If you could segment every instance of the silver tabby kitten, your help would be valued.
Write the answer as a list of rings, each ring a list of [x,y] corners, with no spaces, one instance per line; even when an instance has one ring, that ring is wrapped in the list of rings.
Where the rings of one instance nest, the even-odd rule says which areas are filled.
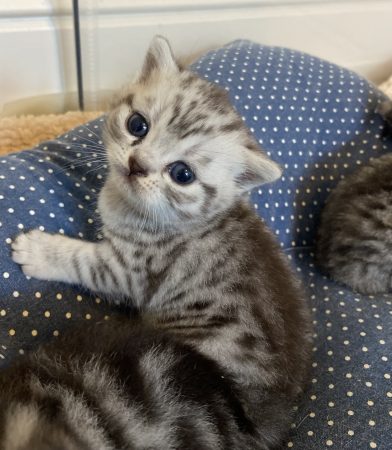
[[[121,449],[255,450],[273,448],[281,442],[289,426],[293,402],[304,386],[310,358],[310,316],[300,288],[273,238],[242,197],[251,187],[278,179],[281,169],[262,153],[221,89],[178,67],[165,40],[157,36],[152,42],[139,78],[120,98],[107,117],[104,135],[110,169],[99,199],[104,239],[96,243],[33,231],[19,236],[13,245],[13,257],[27,276],[79,284],[121,299],[136,308],[137,315],[130,319],[117,318],[68,335],[43,348],[2,375],[0,379],[0,441],[3,449],[91,449],[98,450]]]
[[[343,283],[362,293],[371,294],[392,291],[392,154],[387,154],[370,162],[367,166],[362,167],[354,173],[341,181],[329,197],[322,215],[321,225],[318,232],[317,253],[318,262],[334,279]],[[384,102],[379,110],[386,120],[388,126],[392,125],[392,102]]]

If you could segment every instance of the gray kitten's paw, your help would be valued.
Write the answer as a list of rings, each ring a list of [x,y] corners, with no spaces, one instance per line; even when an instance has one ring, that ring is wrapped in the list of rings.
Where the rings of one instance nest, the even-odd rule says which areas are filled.
[[[34,230],[27,233],[19,235],[12,244],[12,257],[13,261],[21,265],[22,271],[27,276],[47,280],[53,279],[55,276],[53,267],[50,263],[51,256],[55,247],[55,236],[36,230]]]

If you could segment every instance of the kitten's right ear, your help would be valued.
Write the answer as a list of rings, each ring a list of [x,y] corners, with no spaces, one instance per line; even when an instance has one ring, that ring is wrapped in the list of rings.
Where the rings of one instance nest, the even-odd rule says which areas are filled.
[[[139,81],[144,82],[148,80],[153,72],[157,70],[169,73],[177,73],[179,69],[172,52],[169,42],[164,37],[157,35],[152,40],[148,49],[143,65]]]
[[[259,185],[272,182],[280,178],[282,171],[279,165],[273,161],[266,155],[261,150],[257,144],[253,144],[250,142],[243,149],[245,158],[240,172],[236,177],[236,183],[242,191],[248,191]]]

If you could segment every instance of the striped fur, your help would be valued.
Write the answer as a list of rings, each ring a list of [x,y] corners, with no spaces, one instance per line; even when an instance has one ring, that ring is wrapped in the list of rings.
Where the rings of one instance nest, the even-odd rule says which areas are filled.
[[[319,263],[334,279],[351,287],[358,292],[370,294],[392,291],[392,154],[387,154],[372,161],[339,183],[328,199],[318,232],[317,257]]]
[[[27,275],[44,279],[78,283],[134,306],[138,312],[136,319],[116,319],[70,335],[59,344],[47,347],[10,370],[0,383],[0,401],[6,405],[0,424],[0,442],[9,442],[10,413],[16,431],[26,416],[31,418],[23,438],[15,431],[14,449],[38,449],[45,438],[65,442],[58,448],[103,449],[270,449],[279,444],[288,428],[292,403],[305,383],[310,354],[310,316],[300,288],[272,237],[241,197],[252,186],[278,178],[281,170],[261,152],[235,112],[223,91],[177,66],[166,41],[157,37],[151,46],[139,79],[120,98],[107,118],[105,135],[110,171],[99,198],[104,238],[97,244],[34,230],[19,236],[13,245],[13,257]],[[176,185],[168,176],[167,165],[175,161],[185,161],[196,172],[196,181],[189,185]],[[150,132],[143,138],[135,138],[126,131],[126,118],[136,110],[148,119]],[[130,159],[146,171],[145,176],[129,179],[128,166]]]

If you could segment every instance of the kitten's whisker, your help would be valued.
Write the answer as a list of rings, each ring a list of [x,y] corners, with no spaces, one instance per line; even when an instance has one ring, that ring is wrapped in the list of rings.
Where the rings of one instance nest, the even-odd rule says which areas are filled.
[[[83,151],[87,149],[83,149],[82,152],[82,154],[80,151],[77,153],[81,153],[80,155],[81,156],[76,156],[76,159],[89,158],[97,158],[95,157],[107,158],[107,153],[105,152],[101,152],[94,150],[85,152],[87,151]]]
[[[88,174],[94,171],[98,172],[100,170],[104,170],[102,169],[106,170],[105,165],[104,163],[103,165],[96,167],[94,167],[86,171],[85,174]]]
[[[145,215],[142,225],[141,232],[142,232],[147,224],[148,219],[150,211],[149,212],[148,204],[149,203],[145,202]]]
[[[80,125],[85,128],[87,130],[92,134],[96,136],[100,141],[102,137],[102,136],[99,135],[91,129],[89,128],[84,124]]]
[[[152,231],[155,235],[156,232],[155,229],[156,224],[155,219],[155,210],[154,206],[151,210],[152,222],[152,228],[151,226]]]
[[[145,219],[146,219],[147,213],[146,207],[144,202],[142,203],[143,211],[143,218],[139,227],[137,238],[140,239],[141,236],[143,231]]]
[[[225,153],[222,151],[216,151],[209,149],[207,153],[207,151],[196,150],[192,150],[192,153],[197,155],[206,156],[210,155],[211,154],[217,155],[221,155]]]
[[[107,159],[102,157],[87,157],[87,156],[83,158],[78,158],[69,162],[67,165],[71,165],[78,166],[82,165],[86,163],[95,163],[97,162],[108,163]]]
[[[107,152],[105,147],[101,147],[90,144],[80,143],[73,143],[70,145],[66,146],[71,148],[67,148],[67,151],[71,152],[73,151],[82,152],[93,153],[91,152],[102,154],[106,154]]]
[[[138,209],[143,216],[144,218],[145,207],[144,209],[144,204],[141,198],[137,198],[137,201],[135,205],[135,208]],[[138,218],[136,221],[137,231],[138,232],[136,236],[139,238],[140,238],[141,234],[141,225],[142,219]]]
[[[93,170],[98,170],[105,169],[106,171],[105,164],[107,167],[107,161],[105,160],[84,160],[86,161],[75,162],[77,163],[71,162],[67,164],[55,171],[57,174],[65,173],[67,171],[71,170],[85,166],[90,163],[91,165],[96,164],[100,164],[100,166],[96,166],[91,168],[90,170],[86,171],[86,173],[88,173]]]
[[[98,153],[96,154],[105,155],[108,154],[103,149],[97,148],[91,146],[83,145],[77,145],[75,146],[71,149],[79,153],[83,152],[83,154]]]
[[[159,216],[160,228],[164,230],[166,227],[167,219],[166,221],[167,215],[167,213],[163,206],[161,202],[157,204],[159,205],[158,206],[159,212],[161,213]],[[158,211],[156,211],[157,223],[158,221]]]
[[[85,136],[81,134],[78,134],[78,138],[81,138],[87,141],[88,142],[92,143],[94,145],[100,145],[102,144],[100,144],[92,139]],[[102,145],[103,146],[103,143]]]
[[[106,156],[106,155],[94,153],[89,153],[76,158],[72,159],[72,162],[79,163],[77,162],[90,161],[101,160],[101,161],[105,160],[106,161],[108,160]]]
[[[155,235],[158,231],[158,217],[157,212],[155,208],[153,208],[153,227],[154,233]]]
[[[86,161],[85,162],[78,164],[72,164],[67,166],[66,169],[69,170],[79,169],[84,167],[89,170],[97,170],[103,168],[107,169],[107,164],[103,161],[94,161],[90,162]]]
[[[72,148],[66,150],[71,150],[71,149],[76,147],[83,148],[94,148],[98,150],[103,150],[106,148],[96,143],[82,143],[75,141],[74,141],[70,143],[67,142],[67,143],[60,141],[54,141],[60,145]]]
[[[76,141],[72,141],[71,143],[62,141],[58,139],[52,139],[52,141],[62,146],[70,147],[75,148],[73,147],[88,148],[96,148],[100,150],[106,149],[105,148],[105,146],[97,143],[98,142],[92,141],[88,144],[84,144]]]
[[[158,215],[158,211],[156,211],[156,233],[158,233],[159,229],[160,231],[161,225],[159,222]]]

